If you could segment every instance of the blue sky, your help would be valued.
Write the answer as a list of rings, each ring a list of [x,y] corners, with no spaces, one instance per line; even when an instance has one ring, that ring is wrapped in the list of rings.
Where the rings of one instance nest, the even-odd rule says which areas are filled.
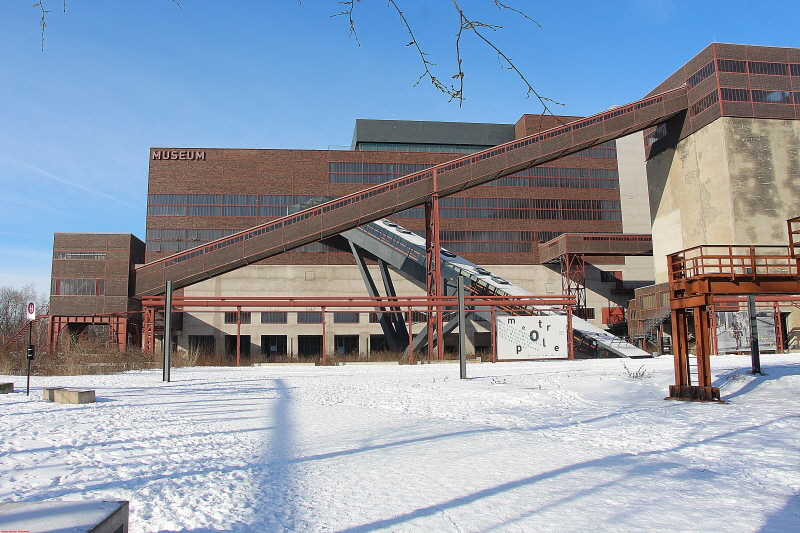
[[[48,291],[53,232],[129,232],[144,239],[148,152],[150,146],[326,149],[349,144],[356,118],[428,120],[514,123],[522,114],[542,111],[512,72],[500,69],[496,56],[471,38],[464,41],[465,101],[461,108],[424,81],[414,88],[422,68],[396,15],[382,0],[362,0],[355,5],[360,46],[349,36],[347,18],[330,16],[342,9],[335,0],[210,1],[180,0],[181,9],[170,0],[102,1],[69,0],[64,13],[62,0],[44,0],[50,12],[42,52],[38,10],[31,0],[5,0],[0,6],[0,184],[3,200],[0,210],[0,286],[36,283],[39,291]],[[624,0],[555,2],[507,1],[539,21],[541,28],[510,12],[499,12],[490,0],[461,0],[460,6],[475,19],[505,26],[491,37],[521,68],[538,92],[564,103],[562,114],[587,115],[640,98],[712,41],[778,46],[799,47],[800,5],[795,1]],[[457,26],[451,0],[398,0],[443,80],[455,73],[453,44]]]

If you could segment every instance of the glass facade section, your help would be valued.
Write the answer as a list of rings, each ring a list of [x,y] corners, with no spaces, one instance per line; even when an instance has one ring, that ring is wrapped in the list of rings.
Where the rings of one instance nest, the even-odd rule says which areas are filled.
[[[147,216],[212,216],[275,217],[288,215],[288,207],[313,199],[314,195],[231,195],[201,194],[181,195],[149,194],[148,200]]]
[[[691,88],[697,85],[713,74],[715,73],[715,68],[714,61],[711,61],[687,79],[687,87]]]
[[[484,185],[501,186],[574,188],[586,188],[619,189],[618,171],[614,169],[597,169],[550,167],[536,167],[518,173],[489,182]]]
[[[297,323],[302,324],[321,324],[323,319],[322,312],[297,312]]]
[[[440,231],[441,245],[456,254],[471,253],[512,253],[523,252],[528,253],[533,250],[533,243],[536,237],[536,232],[529,231]]]
[[[449,153],[472,153],[491,148],[491,145],[461,145],[439,144],[401,143],[359,143],[355,149],[359,151],[386,151],[409,152]]]
[[[287,312],[261,312],[261,324],[287,324]]]
[[[440,218],[475,219],[551,220],[621,220],[621,209],[619,201],[605,200],[540,199],[516,198],[457,198],[447,197],[440,200]]]
[[[328,182],[333,183],[378,184],[393,180],[431,167],[433,165],[427,164],[379,163],[346,162],[329,162]]]
[[[237,324],[237,311],[231,312],[224,312],[224,320],[226,324]],[[240,312],[241,318],[240,324],[251,324],[251,312],[244,312]]]
[[[713,105],[719,101],[718,92],[719,91],[715,90],[710,93],[696,102],[690,106],[689,110],[691,116],[695,116],[702,112]]]
[[[792,104],[792,93],[787,91],[777,91],[755,90],[756,89],[750,91],[753,102],[767,103],[771,103]]]
[[[51,282],[51,295],[69,295],[92,296],[100,296],[104,295],[104,279],[69,278],[54,278]]]
[[[356,312],[334,312],[334,323],[359,323],[360,315]]]
[[[722,59],[717,59],[717,67],[720,72],[743,73],[747,73],[747,62],[742,60]]]

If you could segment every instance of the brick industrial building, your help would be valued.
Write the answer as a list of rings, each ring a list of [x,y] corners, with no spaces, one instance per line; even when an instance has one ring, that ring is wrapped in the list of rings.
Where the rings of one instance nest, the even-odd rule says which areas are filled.
[[[712,44],[641,101],[590,118],[523,115],[516,124],[479,124],[357,120],[351,150],[283,150],[187,148],[151,148],[144,265],[131,270],[131,276],[111,275],[117,252],[128,251],[130,265],[141,264],[141,241],[132,236],[55,235],[51,312],[56,332],[89,323],[91,314],[127,313],[117,335],[138,339],[137,298],[170,277],[169,269],[185,268],[184,296],[353,296],[367,293],[351,249],[344,238],[316,231],[321,239],[305,238],[268,254],[251,253],[228,263],[236,267],[193,270],[188,265],[207,260],[222,247],[272,231],[268,223],[289,215],[291,206],[319,197],[346,198],[364,189],[389,194],[374,187],[413,173],[428,181],[431,167],[456,175],[463,164],[486,173],[459,189],[452,186],[438,202],[440,245],[537,295],[562,294],[563,279],[558,265],[542,264],[539,245],[564,233],[653,234],[654,258],[581,254],[586,300],[582,315],[599,325],[616,322],[637,288],[666,280],[665,255],[696,244],[722,243],[771,244],[786,238],[785,220],[796,214],[800,109],[800,49]],[[210,347],[229,350],[238,330],[243,353],[271,355],[330,349],[365,352],[386,346],[379,326],[364,315],[339,310],[322,339],[316,310],[289,312],[266,309],[240,315],[222,308],[183,316],[175,339],[179,348]],[[410,206],[395,210],[384,204],[352,224],[376,219],[376,212],[419,234],[425,235],[425,208]],[[488,325],[476,322],[469,325],[468,348],[479,351],[491,345]],[[640,312],[633,329],[641,336],[664,322],[663,304],[651,316]],[[424,294],[425,290],[402,275],[396,277],[397,294]],[[523,159],[501,155],[538,146],[539,151]],[[497,171],[483,169],[491,160],[506,157]],[[326,207],[307,216],[329,216]],[[237,233],[263,225],[257,233]]]

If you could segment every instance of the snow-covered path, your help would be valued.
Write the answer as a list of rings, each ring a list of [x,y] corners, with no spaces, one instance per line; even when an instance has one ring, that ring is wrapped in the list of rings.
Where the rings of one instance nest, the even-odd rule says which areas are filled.
[[[131,500],[131,532],[184,531],[476,532],[481,531],[666,531],[784,532],[800,530],[800,355],[763,355],[764,377],[738,376],[748,365],[747,357],[716,356],[711,363],[728,405],[663,401],[672,376],[672,359],[662,358],[642,362],[607,360],[469,365],[470,380],[458,380],[458,365],[309,367],[201,368],[173,370],[173,383],[161,384],[159,371],[100,376],[34,378],[35,392],[26,399],[23,378],[9,378],[22,393],[0,396],[0,501],[113,498]],[[99,403],[79,407],[42,402],[41,387],[54,385],[96,388]],[[645,379],[633,379],[623,365],[634,372],[644,365]]]

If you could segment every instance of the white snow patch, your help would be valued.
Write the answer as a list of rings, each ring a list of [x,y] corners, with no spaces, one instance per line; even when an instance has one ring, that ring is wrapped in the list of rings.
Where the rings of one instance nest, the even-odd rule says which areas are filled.
[[[0,396],[0,501],[129,499],[132,532],[211,531],[439,532],[534,531],[680,532],[685,531],[765,532],[796,531],[800,518],[800,355],[761,355],[765,376],[747,376],[748,357],[714,356],[711,366],[728,405],[663,401],[672,378],[672,359],[555,361],[468,365],[469,380],[458,380],[458,365],[306,367],[199,368],[173,369],[173,383],[161,383],[161,372],[135,372],[108,376],[34,377],[31,397],[24,395],[25,377],[0,376],[21,392]],[[96,389],[96,404],[66,405],[43,402],[41,389],[52,385]],[[646,369],[645,379],[634,379],[624,366]]]

